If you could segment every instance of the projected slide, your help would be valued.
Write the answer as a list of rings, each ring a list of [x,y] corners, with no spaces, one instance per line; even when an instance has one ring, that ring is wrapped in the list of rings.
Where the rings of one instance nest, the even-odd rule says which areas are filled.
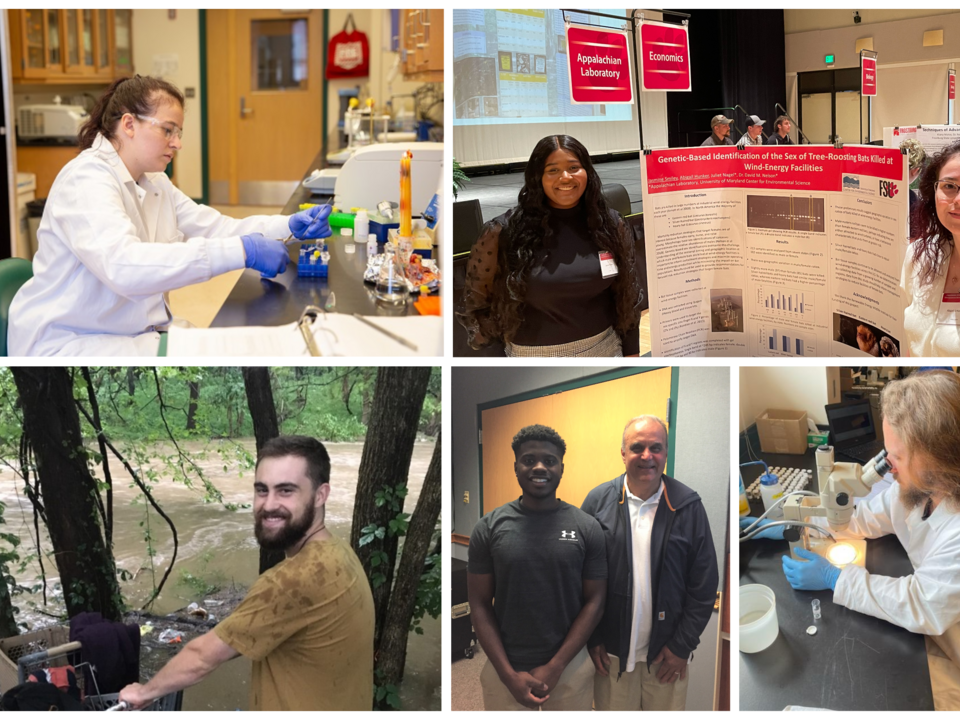
[[[534,123],[553,122],[559,120],[572,121],[631,120],[631,105],[574,105],[570,102],[569,73],[563,12],[559,10],[455,10],[453,14],[454,88],[455,108],[454,125]],[[569,12],[565,15],[570,23],[599,24],[620,29],[623,23],[614,19]],[[614,10],[598,10],[605,13],[623,14]]]

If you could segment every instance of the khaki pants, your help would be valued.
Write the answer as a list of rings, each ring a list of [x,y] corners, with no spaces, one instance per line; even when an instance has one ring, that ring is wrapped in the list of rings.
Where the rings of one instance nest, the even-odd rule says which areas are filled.
[[[945,636],[938,638],[925,636],[928,663],[934,706],[936,711],[960,710],[960,669],[950,658],[946,649],[939,646]]]
[[[648,671],[646,662],[637,663],[634,670],[630,673],[624,672],[617,681],[620,665],[619,658],[610,654],[611,663],[608,676],[596,674],[594,680],[594,698],[596,710],[633,711],[681,711],[685,709],[685,702],[689,677],[689,668],[685,678],[672,683],[661,683],[657,678],[657,673],[662,663],[652,664]]]
[[[588,711],[592,710],[594,665],[584,647],[571,661],[563,671],[555,688],[550,691],[550,698],[540,707],[544,711],[582,710]],[[532,709],[519,704],[501,680],[491,662],[487,659],[480,676],[485,711],[526,711]]]

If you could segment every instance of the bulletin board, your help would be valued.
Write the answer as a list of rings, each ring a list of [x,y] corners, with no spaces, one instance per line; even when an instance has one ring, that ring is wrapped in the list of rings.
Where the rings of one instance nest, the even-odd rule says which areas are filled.
[[[667,416],[669,402],[672,416],[676,414],[678,368],[632,368],[606,372],[524,394],[478,405],[478,422],[480,429],[480,486],[482,515],[518,498],[521,493],[514,470],[515,459],[511,446],[512,439],[523,426],[541,424],[554,428],[565,441],[567,449],[564,459],[564,472],[557,493],[558,498],[579,507],[591,489],[625,472],[621,452],[623,428],[631,417],[647,414],[655,415],[667,422],[669,449],[665,473],[672,474],[675,418]]]

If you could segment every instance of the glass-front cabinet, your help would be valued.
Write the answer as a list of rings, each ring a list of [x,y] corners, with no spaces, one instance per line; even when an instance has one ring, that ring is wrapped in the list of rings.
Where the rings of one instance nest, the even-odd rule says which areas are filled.
[[[15,82],[101,82],[132,74],[132,10],[78,9],[54,10],[8,10],[11,30],[12,74]]]

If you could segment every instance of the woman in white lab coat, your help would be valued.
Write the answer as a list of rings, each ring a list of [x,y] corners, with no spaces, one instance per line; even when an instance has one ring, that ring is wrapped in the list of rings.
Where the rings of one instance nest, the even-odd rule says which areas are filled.
[[[875,538],[895,533],[915,569],[912,575],[897,578],[872,574],[859,566],[834,567],[819,555],[805,554],[806,563],[784,556],[783,565],[787,579],[794,588],[804,590],[833,589],[835,603],[928,636],[927,647],[936,709],[960,710],[960,376],[950,370],[921,371],[885,387],[881,397],[885,445],[896,482],[882,492],[858,503],[848,528],[838,534],[842,537]]]
[[[185,98],[175,86],[158,78],[136,76],[114,82],[97,103],[79,136],[81,153],[60,171],[51,189],[38,232],[39,249],[33,263],[34,277],[21,288],[11,304],[8,338],[9,355],[79,355],[114,356],[157,355],[161,332],[172,320],[163,293],[237,269],[252,268],[271,278],[285,269],[289,257],[282,239],[292,234],[301,239],[329,236],[328,206],[319,206],[293,216],[256,216],[237,221],[194,202],[174,186],[163,172],[181,145]]]

